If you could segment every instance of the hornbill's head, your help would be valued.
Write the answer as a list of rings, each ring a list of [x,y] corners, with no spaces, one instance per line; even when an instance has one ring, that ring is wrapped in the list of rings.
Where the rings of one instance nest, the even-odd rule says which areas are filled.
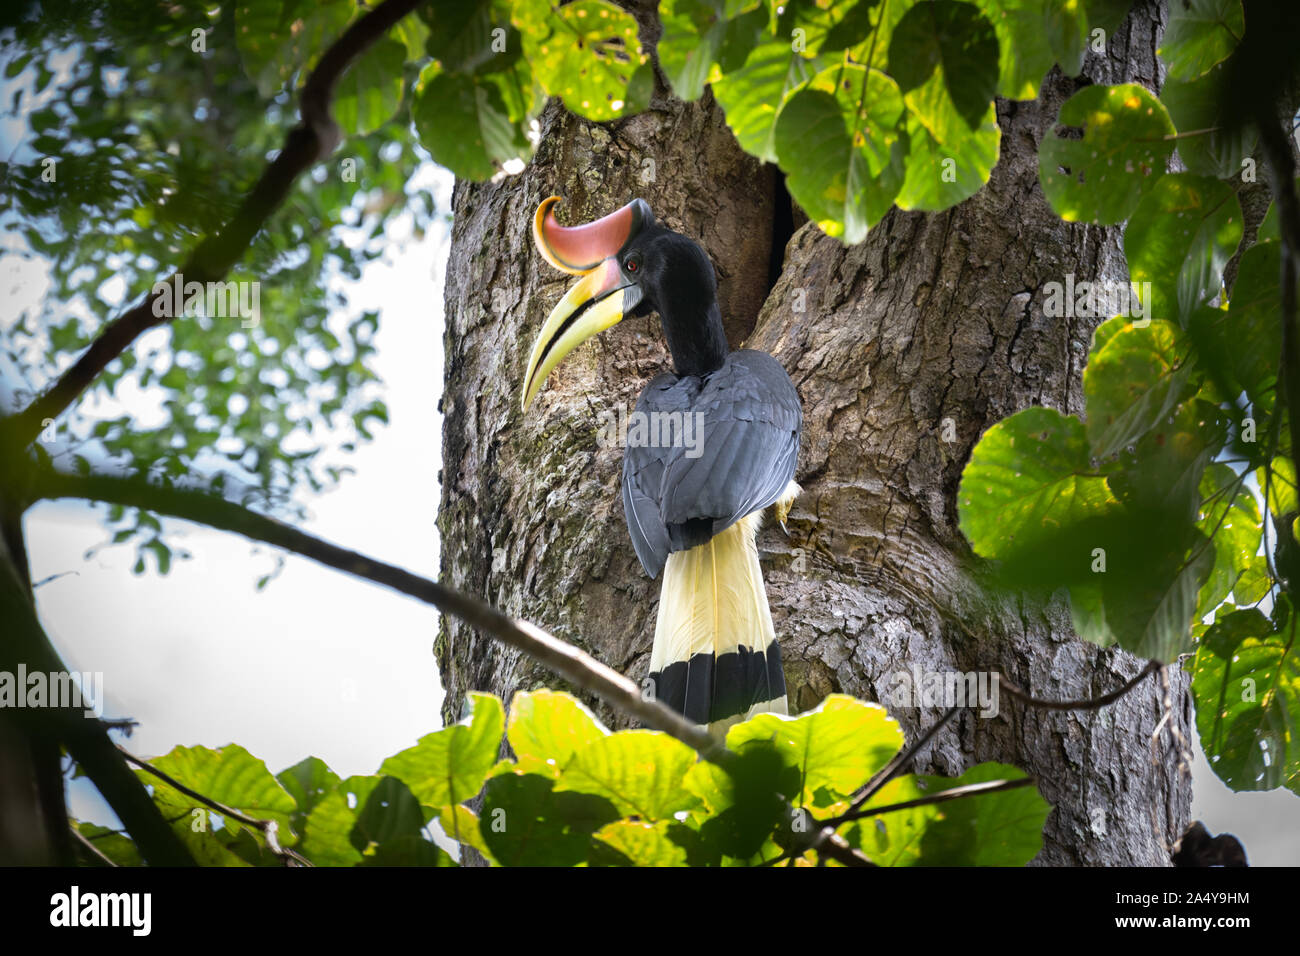
[[[555,306],[534,343],[520,401],[526,410],[549,374],[578,344],[621,321],[626,315],[639,316],[659,311],[678,367],[682,365],[677,345],[674,325],[684,323],[701,328],[681,331],[689,339],[706,332],[711,339],[721,337],[720,319],[714,336],[709,319],[716,318],[716,281],[711,261],[701,248],[691,240],[657,223],[647,203],[641,198],[594,222],[572,227],[560,226],[553,213],[561,198],[553,195],[541,203],[534,217],[534,240],[541,255],[556,268],[582,277]]]

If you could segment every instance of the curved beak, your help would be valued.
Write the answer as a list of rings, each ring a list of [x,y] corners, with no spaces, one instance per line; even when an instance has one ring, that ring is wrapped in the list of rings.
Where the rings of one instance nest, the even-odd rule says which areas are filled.
[[[551,371],[582,342],[617,323],[641,301],[641,288],[623,272],[619,256],[627,245],[653,218],[645,201],[638,199],[600,220],[582,226],[564,227],[556,223],[552,209],[561,199],[552,195],[540,205],[534,219],[534,240],[543,258],[563,271],[583,276],[553,308],[533,346],[521,395],[521,406],[526,411]]]

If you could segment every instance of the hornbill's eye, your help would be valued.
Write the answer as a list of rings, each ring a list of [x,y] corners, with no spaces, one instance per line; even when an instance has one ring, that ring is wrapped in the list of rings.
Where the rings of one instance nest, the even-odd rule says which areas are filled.
[[[626,261],[625,266],[626,270],[630,273],[635,273],[639,267],[639,263],[637,259],[634,258],[630,258]]]

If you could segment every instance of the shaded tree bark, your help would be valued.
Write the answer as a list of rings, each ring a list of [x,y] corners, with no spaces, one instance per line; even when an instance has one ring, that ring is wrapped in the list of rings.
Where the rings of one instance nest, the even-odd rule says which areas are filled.
[[[670,227],[700,240],[715,263],[730,340],[773,353],[790,372],[804,403],[805,429],[797,478],[805,489],[791,516],[789,537],[765,528],[759,542],[773,615],[786,664],[792,712],[811,708],[832,691],[885,702],[912,740],[943,711],[894,706],[888,698],[900,672],[998,670],[1038,696],[1066,699],[1101,695],[1142,666],[1123,651],[1099,649],[1074,637],[1066,603],[991,598],[980,587],[956,520],[956,488],[971,449],[987,427],[1032,404],[1083,413],[1081,374],[1096,320],[1046,318],[1043,287],[1052,281],[1125,278],[1119,229],[1067,224],[1051,211],[1037,182],[1037,148],[1066,98],[1088,82],[1159,84],[1156,48],[1165,7],[1141,3],[1077,81],[1051,73],[1036,102],[999,102],[1002,155],[988,186],[965,203],[937,215],[891,211],[862,244],[848,249],[807,223],[788,236],[789,200],[772,170],[739,151],[710,95],[686,105],[660,92],[645,114],[600,126],[548,108],[536,159],[521,176],[485,184],[458,184],[446,299],[443,498],[440,519],[443,581],[550,629],[638,681],[647,673],[658,588],[641,570],[627,536],[619,494],[621,449],[597,444],[601,412],[632,405],[645,382],[668,364],[657,317],[625,321],[565,360],[526,417],[517,402],[532,336],[571,280],[545,265],[531,248],[531,213],[548,194],[563,194],[568,222],[589,221],[640,195]],[[1027,770],[1053,805],[1038,863],[1163,866],[1189,819],[1190,786],[1171,730],[1191,731],[1186,675],[1171,669],[1167,724],[1160,681],[1150,680],[1104,711],[1067,713],[1028,709],[1003,694],[999,715],[988,719],[966,710],[918,756],[917,771],[956,775],[978,761],[999,760]],[[467,691],[560,686],[553,676],[459,623],[445,618],[435,647],[452,721]],[[774,286],[768,272],[773,245],[784,256]],[[644,38],[654,41],[655,26],[641,10]],[[627,722],[595,706],[611,727]]]

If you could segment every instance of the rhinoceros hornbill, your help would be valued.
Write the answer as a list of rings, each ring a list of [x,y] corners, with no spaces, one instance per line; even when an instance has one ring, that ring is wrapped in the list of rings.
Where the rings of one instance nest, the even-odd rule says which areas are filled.
[[[563,271],[582,276],[550,313],[533,347],[522,392],[525,411],[552,370],[579,344],[630,315],[659,314],[674,367],[646,385],[637,403],[624,453],[622,495],[627,525],[637,557],[652,578],[664,573],[650,667],[655,698],[715,732],[759,712],[787,713],[783,671],[754,541],[764,509],[773,505],[782,524],[800,487],[793,481],[802,423],[801,404],[791,380],[773,356],[754,350],[729,351],[716,298],[716,280],[711,261],[694,241],[657,223],[641,198],[590,224],[564,228],[554,219],[555,195],[541,203],[534,218],[534,240],[544,259]],[[673,421],[701,429],[692,441],[655,441],[672,432]]]

